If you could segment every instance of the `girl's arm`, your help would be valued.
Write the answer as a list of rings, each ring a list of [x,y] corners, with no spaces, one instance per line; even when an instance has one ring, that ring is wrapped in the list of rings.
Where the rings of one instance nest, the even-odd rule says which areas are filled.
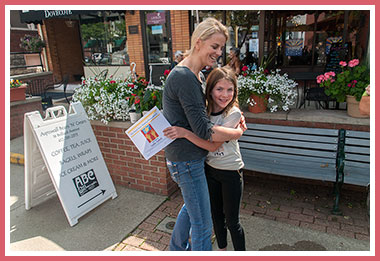
[[[184,128],[175,126],[174,126],[167,128],[163,131],[165,136],[172,139],[181,138],[185,138],[187,139],[194,144],[199,147],[209,151],[212,152],[216,151],[223,143],[224,142],[211,142],[200,138],[192,132]],[[223,128],[226,129],[228,128]]]

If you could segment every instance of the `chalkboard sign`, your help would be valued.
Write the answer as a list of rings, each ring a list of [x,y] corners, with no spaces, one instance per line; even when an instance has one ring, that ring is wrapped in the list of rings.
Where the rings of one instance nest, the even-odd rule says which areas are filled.
[[[330,49],[329,55],[328,53],[326,64],[325,71],[326,72],[332,71],[336,73],[340,73],[341,72],[340,61],[347,61],[349,52],[348,43],[343,44],[339,43],[333,43]]]

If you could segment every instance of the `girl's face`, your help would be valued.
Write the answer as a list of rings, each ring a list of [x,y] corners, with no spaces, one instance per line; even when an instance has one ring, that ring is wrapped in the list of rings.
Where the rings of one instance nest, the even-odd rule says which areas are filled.
[[[218,57],[222,55],[222,53],[226,40],[225,36],[221,33],[216,33],[211,36],[211,37],[204,41],[200,40],[198,40],[197,46],[199,51],[199,55],[203,67],[208,66],[212,67],[216,62]]]
[[[232,100],[234,95],[234,86],[232,82],[225,79],[220,79],[215,85],[211,92],[211,96],[214,102],[213,105],[213,112],[219,112],[223,110]]]

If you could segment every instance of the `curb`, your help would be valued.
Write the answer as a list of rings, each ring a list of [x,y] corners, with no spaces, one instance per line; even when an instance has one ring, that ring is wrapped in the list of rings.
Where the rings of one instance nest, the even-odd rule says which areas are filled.
[[[11,151],[10,156],[10,161],[11,163],[20,165],[24,165],[24,155],[22,154],[16,153],[12,153]]]

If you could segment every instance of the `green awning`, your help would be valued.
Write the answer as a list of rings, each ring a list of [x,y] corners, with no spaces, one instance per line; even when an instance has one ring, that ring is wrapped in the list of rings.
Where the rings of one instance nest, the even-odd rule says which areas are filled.
[[[115,44],[115,47],[120,47],[126,39],[126,37],[124,36],[118,39],[114,40]]]
[[[94,47],[97,43],[97,40],[94,40],[90,39],[86,44],[84,47],[85,48],[90,48]]]

